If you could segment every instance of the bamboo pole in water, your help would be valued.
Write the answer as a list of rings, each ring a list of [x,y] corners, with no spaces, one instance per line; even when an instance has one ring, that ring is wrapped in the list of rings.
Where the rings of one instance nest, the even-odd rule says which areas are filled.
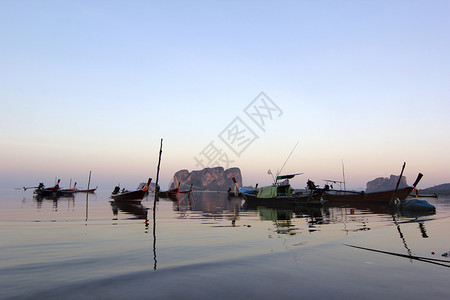
[[[90,170],[88,182],[87,188],[88,192],[90,188],[91,174],[92,170],[91,172]]]
[[[161,139],[160,149],[159,154],[159,158],[157,168],[156,182],[154,198],[153,211],[153,244],[154,264],[154,269],[155,271],[157,267],[156,250],[156,203],[158,200],[158,194],[159,190],[158,189],[159,175],[161,159],[162,151],[162,147],[163,139]]]
[[[160,165],[161,161],[162,149],[163,139],[161,139],[160,149],[159,154],[159,158],[158,162],[157,169],[156,181],[154,201],[154,209],[155,209],[158,193],[159,192],[158,187],[159,177]]]
[[[89,176],[87,188],[86,199],[86,210],[85,221],[87,222],[88,220],[88,213],[89,201],[88,201],[90,185],[91,177],[91,172],[93,171],[90,171]],[[87,225],[87,223],[85,224]]]
[[[344,187],[344,191],[346,191],[346,185],[345,176],[344,165],[344,161],[342,158],[342,169],[343,179]]]

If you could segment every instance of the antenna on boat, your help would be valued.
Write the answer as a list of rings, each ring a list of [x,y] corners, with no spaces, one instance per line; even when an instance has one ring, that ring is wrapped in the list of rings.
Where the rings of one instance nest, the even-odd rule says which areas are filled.
[[[344,165],[344,161],[342,158],[342,167],[343,179],[344,187],[344,191],[346,191],[346,187],[345,176]]]
[[[272,175],[273,180],[274,184],[276,182],[274,177],[273,174],[269,168],[268,173],[268,174]]]
[[[87,188],[89,191],[90,187],[90,184],[92,171],[90,171],[89,174],[89,176]]]
[[[288,157],[284,163],[282,167],[278,172],[277,170],[277,175],[276,173],[277,177],[278,177],[286,164],[289,159],[293,153],[299,142],[298,140],[296,144],[294,147]]]

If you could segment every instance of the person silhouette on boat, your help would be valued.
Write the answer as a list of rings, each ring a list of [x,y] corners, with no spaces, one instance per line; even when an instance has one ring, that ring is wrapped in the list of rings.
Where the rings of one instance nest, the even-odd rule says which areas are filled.
[[[120,190],[120,186],[116,186],[113,191],[112,193],[113,195],[118,194]]]
[[[308,189],[312,190],[316,190],[317,188],[314,182],[310,180],[309,181],[308,179],[307,184]]]

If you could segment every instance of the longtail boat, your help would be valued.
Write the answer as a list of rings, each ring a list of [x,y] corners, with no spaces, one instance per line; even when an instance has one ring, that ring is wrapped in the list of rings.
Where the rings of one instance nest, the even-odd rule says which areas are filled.
[[[77,190],[77,192],[82,193],[93,193],[97,190],[98,186],[97,187],[90,189],[81,189]]]
[[[165,198],[175,198],[180,193],[179,189],[180,185],[180,183],[179,181],[177,188],[171,189],[167,191],[158,192],[158,197]]]
[[[189,190],[182,191],[178,191],[179,194],[190,194],[193,190],[193,184],[191,184]]]
[[[136,202],[138,201],[140,202],[144,197],[148,195],[148,192],[150,184],[152,179],[150,178],[149,177],[147,184],[143,187],[139,189],[132,191],[124,190],[120,191],[120,186],[116,186],[114,190],[111,195],[111,198],[115,200],[116,201],[132,201]]]
[[[326,189],[324,195],[323,193],[323,198],[328,201],[339,202],[365,202],[387,204],[391,203],[392,199],[396,198],[401,201],[406,199],[411,193],[415,188],[418,183],[422,178],[423,174],[419,173],[417,178],[413,185],[404,188],[392,190],[376,192],[367,193],[363,191],[359,192],[355,191],[327,190]]]
[[[56,196],[57,193],[60,189],[59,182],[60,184],[60,180],[59,178],[56,185],[52,187],[46,188],[45,187],[43,183],[39,183],[38,187],[35,189],[33,193],[36,195],[41,196]]]
[[[267,204],[284,203],[301,204],[318,205],[322,205],[322,197],[323,189],[310,189],[305,193],[293,193],[293,189],[288,180],[299,174],[281,175],[277,177],[275,183],[270,186],[261,187],[257,193],[251,192],[240,192],[248,204],[258,204],[263,205]],[[315,185],[310,181],[308,181],[308,186]],[[277,182],[280,180],[285,180],[282,182]]]
[[[78,190],[76,188],[77,182],[75,182],[73,188],[63,189],[59,189],[57,192],[58,194],[63,195],[72,195],[78,192]]]
[[[258,184],[256,184],[255,188],[241,187],[237,184],[237,181],[234,176],[233,178],[232,176],[232,180],[234,184],[234,189],[229,188],[228,192],[228,196],[231,197],[242,197],[243,195],[243,193],[257,195],[258,191]]]

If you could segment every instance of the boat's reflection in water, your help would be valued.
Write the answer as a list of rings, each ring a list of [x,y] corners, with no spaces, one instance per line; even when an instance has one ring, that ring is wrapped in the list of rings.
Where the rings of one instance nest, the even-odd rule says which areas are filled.
[[[111,207],[115,218],[117,221],[119,211],[121,211],[129,215],[130,215],[129,219],[141,219],[148,220],[148,208],[144,206],[140,203],[129,202],[125,201],[110,201]]]
[[[435,213],[417,212],[393,210],[387,206],[366,204],[346,203],[332,203],[328,202],[321,206],[309,206],[300,204],[284,203],[280,204],[274,203],[270,205],[249,205],[242,198],[230,197],[224,192],[197,192],[190,195],[181,195],[169,199],[173,202],[173,210],[177,212],[180,219],[199,219],[208,224],[205,220],[229,220],[232,226],[238,225],[239,217],[253,215],[258,216],[261,221],[272,221],[275,228],[275,233],[295,235],[300,229],[312,233],[326,229],[330,225],[342,225],[342,231],[351,232],[369,231],[374,224],[385,223],[391,224],[401,222],[418,222],[423,237],[427,237],[424,218]]]
[[[149,227],[148,208],[144,206],[138,202],[118,201],[112,200],[114,201],[110,201],[112,211],[114,216],[113,220],[117,221],[118,219],[119,211],[129,215],[128,219],[139,219],[144,220],[145,228],[145,232],[148,232]]]
[[[72,195],[52,195],[46,196],[38,195],[34,195],[33,198],[36,202],[38,210],[39,209],[41,209],[44,201],[51,201],[53,204],[53,211],[57,212],[59,207],[60,203],[63,202],[67,201],[67,205],[70,206],[75,206],[75,197],[72,193]]]

